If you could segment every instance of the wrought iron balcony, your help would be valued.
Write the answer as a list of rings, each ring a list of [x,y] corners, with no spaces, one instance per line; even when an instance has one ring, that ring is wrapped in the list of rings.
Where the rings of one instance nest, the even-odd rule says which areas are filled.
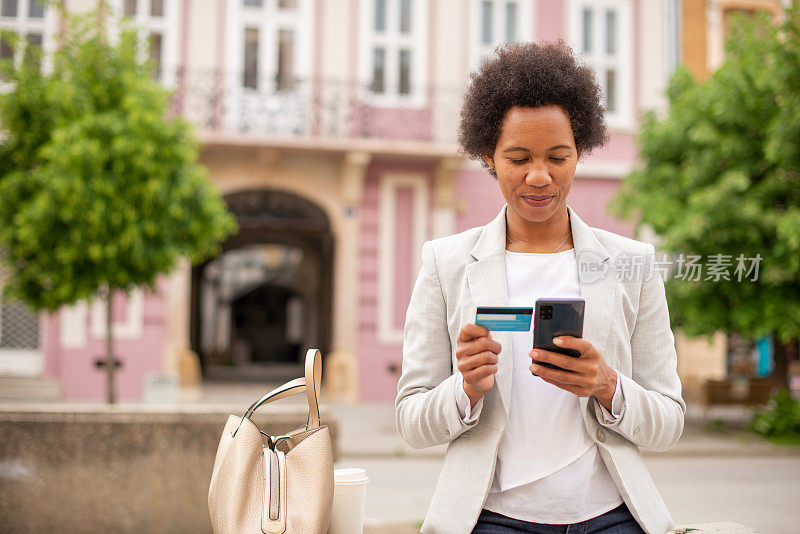
[[[212,71],[195,71],[179,70],[174,82],[173,109],[195,124],[201,131],[258,136],[358,139],[371,138],[423,141],[447,145],[454,144],[463,89],[425,88],[407,95],[390,95],[374,92],[369,86],[341,81],[296,80],[290,83],[277,84],[275,77],[250,79],[246,88],[243,74]]]

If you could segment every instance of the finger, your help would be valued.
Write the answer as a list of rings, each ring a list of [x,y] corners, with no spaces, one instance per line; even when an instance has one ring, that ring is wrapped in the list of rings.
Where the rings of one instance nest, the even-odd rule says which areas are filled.
[[[530,352],[531,358],[540,362],[545,362],[553,364],[565,369],[579,373],[586,374],[590,371],[591,363],[578,358],[542,349],[535,349]]]
[[[563,384],[583,386],[584,382],[582,378],[579,374],[570,372],[553,369],[539,365],[533,364],[529,367],[530,371],[543,379],[551,380]]]
[[[487,350],[499,355],[502,349],[501,344],[497,341],[489,337],[482,337],[475,341],[475,342],[480,344]]]
[[[457,352],[457,358],[459,355],[470,356],[481,352],[488,351],[498,354],[502,351],[502,347],[500,343],[488,337],[483,336],[472,340],[459,343],[459,348]]]
[[[466,342],[476,338],[485,336],[490,338],[490,332],[485,326],[479,325],[473,323],[469,323],[462,326],[457,341]]]
[[[458,368],[462,375],[466,372],[469,372],[479,367],[489,365],[496,365],[498,362],[498,356],[490,351],[485,351],[474,355],[463,358],[458,361]]]
[[[497,365],[484,365],[474,369],[471,371],[462,374],[464,381],[469,384],[473,384],[491,375],[496,374],[498,369]]]
[[[592,353],[594,347],[588,340],[581,338],[570,336],[558,336],[553,339],[554,344],[561,347],[578,350],[582,355]]]

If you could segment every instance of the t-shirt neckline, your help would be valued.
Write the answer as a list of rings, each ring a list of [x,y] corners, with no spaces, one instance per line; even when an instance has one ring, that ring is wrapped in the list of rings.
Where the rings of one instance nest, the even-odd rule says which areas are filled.
[[[576,252],[574,247],[563,251],[552,253],[533,253],[517,252],[506,250],[504,251],[511,256],[526,257],[552,257]]]

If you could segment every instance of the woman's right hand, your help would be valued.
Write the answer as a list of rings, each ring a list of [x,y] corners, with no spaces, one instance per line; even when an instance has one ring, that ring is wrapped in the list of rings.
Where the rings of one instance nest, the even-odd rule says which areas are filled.
[[[482,396],[494,386],[495,376],[498,369],[498,357],[502,348],[499,342],[492,339],[487,328],[476,324],[466,324],[461,328],[457,341],[456,355],[458,370],[462,373],[464,390],[470,400],[472,408],[479,401]]]

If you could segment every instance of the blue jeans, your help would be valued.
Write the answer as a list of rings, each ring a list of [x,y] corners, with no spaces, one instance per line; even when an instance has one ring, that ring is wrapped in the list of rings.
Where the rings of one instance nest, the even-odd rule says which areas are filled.
[[[483,508],[472,534],[514,534],[519,533],[544,534],[644,534],[643,530],[633,517],[625,503],[616,508],[600,515],[582,522],[571,524],[546,524],[530,522],[515,519],[487,510]]]

